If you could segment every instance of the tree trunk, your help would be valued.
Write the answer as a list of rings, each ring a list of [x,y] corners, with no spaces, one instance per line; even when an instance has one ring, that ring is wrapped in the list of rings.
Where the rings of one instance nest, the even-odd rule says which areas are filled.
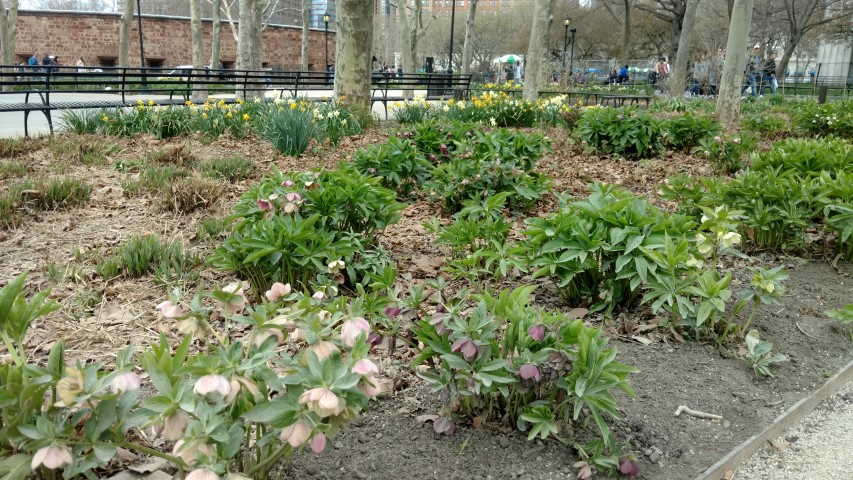
[[[238,69],[245,70],[260,71],[262,67],[262,43],[261,39],[262,29],[261,8],[259,0],[241,0],[239,11]],[[263,96],[263,74],[257,72],[248,75],[255,83],[245,88],[238,89],[238,98],[251,99]]]
[[[675,58],[675,62],[671,77],[670,92],[671,96],[675,97],[683,95],[685,88],[687,73],[688,62],[691,55],[692,37],[698,3],[699,0],[688,0],[682,26],[680,29],[681,33],[677,49],[678,54]]]
[[[121,19],[119,34],[119,67],[126,68],[130,66],[129,61],[129,41],[134,13],[135,0],[124,0],[124,10]]]
[[[470,0],[468,12],[466,20],[466,29],[463,48],[463,52],[461,73],[466,75],[471,73],[471,69],[470,65],[472,60],[473,46],[474,24],[478,0]]]
[[[204,50],[200,0],[190,0],[191,18],[192,63],[195,75],[202,73],[195,69],[204,69]],[[200,100],[205,99],[207,95],[206,89],[203,84],[193,88],[192,96],[194,100]]]
[[[744,72],[747,60],[746,48],[749,38],[754,0],[735,0],[732,11],[727,44],[726,57],[723,70],[716,110],[723,127],[728,131],[734,130],[737,126],[740,109],[740,94]]]
[[[0,14],[0,59],[4,65],[14,65],[14,58],[16,42],[17,22],[18,0],[10,0],[7,8],[4,4],[0,4],[1,9]],[[3,85],[3,91],[12,91],[13,85]],[[7,72],[14,74],[14,69],[12,72]]]
[[[412,48],[413,35],[412,26],[409,22],[409,0],[402,0],[397,9],[399,17],[402,57],[402,66],[404,73],[415,73],[413,57],[414,55]],[[411,90],[403,90],[403,98],[414,98],[414,91]]]
[[[537,99],[538,93],[543,87],[548,61],[548,41],[556,0],[536,1],[534,6],[533,21],[529,45],[525,62],[525,73],[523,93],[524,98],[532,101]]]
[[[212,13],[212,32],[211,51],[210,68],[216,70],[220,69],[221,27],[221,4],[222,0],[213,0]]]
[[[796,48],[801,38],[802,35],[792,34],[788,41],[785,45],[782,56],[777,64],[776,73],[776,77],[781,81],[787,68],[794,51]]]
[[[311,0],[302,0],[301,5],[302,30],[301,47],[301,71],[308,71],[309,67],[309,46],[310,30],[309,32],[311,5]]]
[[[625,10],[622,25],[622,33],[620,53],[620,62],[623,66],[628,63],[631,29],[631,13],[633,0],[624,0],[624,4]]]
[[[371,61],[373,40],[373,3],[362,0],[338,0],[336,6],[337,11],[336,46],[336,70],[334,82],[334,93],[336,101],[346,105],[359,106],[370,112]]]

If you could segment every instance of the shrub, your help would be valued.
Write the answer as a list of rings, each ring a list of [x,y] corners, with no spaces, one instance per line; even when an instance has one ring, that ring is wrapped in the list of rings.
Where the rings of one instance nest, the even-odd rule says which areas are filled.
[[[364,319],[348,315],[346,302],[326,302],[298,293],[279,295],[274,302],[250,306],[237,284],[203,294],[214,301],[216,308],[203,308],[200,294],[188,306],[182,305],[179,290],[158,307],[167,321],[177,321],[179,330],[189,334],[173,348],[164,336],[137,356],[133,344],[115,357],[115,370],[109,373],[98,363],[65,363],[65,340],[54,343],[45,366],[29,362],[33,355],[24,341],[29,326],[36,319],[59,308],[43,291],[27,300],[22,292],[24,273],[0,291],[0,313],[3,342],[9,353],[9,361],[0,366],[0,387],[8,394],[0,418],[5,429],[0,438],[0,451],[4,452],[3,469],[21,478],[29,476],[71,478],[92,477],[112,462],[120,447],[173,462],[192,479],[238,474],[244,478],[267,479],[274,465],[306,444],[318,455],[326,449],[328,439],[346,425],[379,393],[378,369],[367,357],[366,337],[371,331]],[[169,454],[137,443],[134,428],[146,428],[174,445]],[[232,340],[227,331],[216,331],[210,314],[214,311],[229,324],[244,323],[247,335],[245,342]],[[298,329],[306,334],[308,343],[284,355],[277,347],[289,330]],[[139,398],[143,380],[134,370],[145,372],[147,396]],[[201,353],[189,354],[193,341],[203,341]]]
[[[617,154],[629,159],[651,158],[663,150],[661,121],[656,118],[631,108],[618,109],[607,107],[594,107],[586,110],[583,116],[578,123],[577,131],[581,139],[591,147],[604,154]]]
[[[818,136],[827,136],[831,135],[848,138],[853,138],[853,100],[845,99],[845,100],[829,102],[822,104],[812,101],[799,103],[793,115],[793,124],[805,133]]]
[[[48,182],[39,184],[37,187],[39,194],[30,202],[38,208],[45,210],[50,210],[70,207],[82,204],[88,201],[92,192],[92,187],[77,179],[68,178],[52,179]]]
[[[853,145],[841,139],[808,139],[790,138],[775,143],[770,151],[754,154],[751,167],[755,170],[781,169],[785,171],[790,171],[806,177],[816,177],[822,172],[828,172],[845,171],[853,173]]]
[[[849,203],[831,203],[825,207],[824,214],[827,226],[838,233],[838,248],[848,262],[853,262],[853,204]]]
[[[102,115],[97,110],[91,109],[82,109],[80,110],[64,110],[58,124],[60,130],[81,135],[89,134],[93,134],[97,132],[101,125],[101,119]]]
[[[168,189],[161,191],[160,203],[167,209],[180,212],[188,213],[201,208],[207,208],[218,203],[225,192],[224,184],[218,181],[194,177],[187,177],[174,180]]]
[[[314,133],[315,126],[313,122],[313,114],[304,106],[300,108],[296,102],[291,102],[289,106],[281,105],[270,108],[264,113],[264,117],[261,122],[261,135],[268,140],[280,151],[288,155],[299,156],[305,151]]]
[[[201,168],[205,176],[215,179],[223,179],[233,183],[247,178],[253,174],[255,170],[255,165],[252,160],[242,157],[226,157],[228,158],[215,159],[202,164]]]
[[[259,296],[274,282],[289,283],[296,288],[305,288],[314,282],[336,288],[338,284],[356,285],[376,269],[381,270],[386,261],[380,250],[375,247],[376,238],[386,227],[398,221],[403,206],[397,203],[393,192],[380,186],[378,179],[364,176],[351,168],[340,170],[302,173],[291,175],[275,172],[247,191],[235,207],[233,232],[214,253],[212,261],[217,267],[234,272],[249,281],[254,295]],[[377,261],[364,261],[369,256]]]
[[[25,176],[27,172],[27,166],[24,162],[12,161],[0,163],[0,179],[5,179]]]
[[[668,119],[664,125],[667,145],[675,149],[686,151],[690,150],[697,146],[702,139],[719,135],[722,129],[720,123],[708,116],[693,114],[689,112],[682,115]]]
[[[365,175],[372,175],[380,178],[382,186],[396,191],[398,198],[404,198],[429,179],[432,166],[418,149],[414,142],[396,137],[390,137],[385,143],[365,149],[359,149],[355,154],[352,163],[355,169]]]
[[[764,115],[748,115],[743,118],[741,122],[741,127],[745,130],[758,133],[768,137],[776,137],[788,130],[788,121],[782,116],[778,114],[766,114]]]
[[[164,243],[159,237],[153,235],[133,236],[119,248],[118,253],[122,272],[129,278],[136,278],[155,273],[162,284],[175,279],[202,265],[199,255],[187,253],[178,241]],[[101,271],[107,274],[112,273],[114,260],[109,257],[101,262]]]
[[[512,291],[504,290],[494,297],[487,294],[471,298],[454,298],[450,304],[439,304],[433,317],[417,321],[413,329],[416,338],[423,346],[420,353],[412,362],[413,367],[424,366],[417,373],[441,394],[443,406],[432,426],[438,434],[452,435],[459,420],[471,421],[478,417],[485,422],[504,422],[526,432],[528,440],[573,434],[572,425],[580,425],[582,411],[597,426],[599,441],[605,443],[607,454],[599,455],[598,465],[615,469],[619,452],[604,417],[619,418],[614,392],[620,390],[634,397],[626,378],[637,369],[615,361],[617,350],[607,347],[607,339],[601,337],[601,332],[561,313],[539,310],[529,307],[530,294],[535,287],[521,287]]]
[[[126,196],[133,196],[140,195],[147,192],[166,192],[170,190],[173,182],[180,178],[189,176],[190,172],[175,165],[166,165],[160,166],[147,164],[135,180],[122,180],[120,183]]]
[[[712,168],[717,174],[733,174],[745,167],[743,161],[758,145],[758,140],[754,135],[747,132],[742,132],[738,134],[709,136],[699,139],[699,146],[695,151],[709,160]]]
[[[403,130],[397,135],[415,143],[417,149],[425,155],[434,164],[445,161],[450,153],[456,150],[456,142],[472,136],[474,132],[482,128],[476,124],[472,123],[431,118],[423,122],[411,126]]]
[[[342,137],[358,134],[370,123],[372,119],[369,112],[360,113],[357,108],[341,105],[333,101],[316,105],[312,111],[313,119],[315,127],[314,129],[319,140],[328,140],[331,145],[338,145]]]
[[[424,187],[436,200],[443,201],[446,212],[457,212],[466,200],[486,198],[501,192],[511,192],[506,204],[511,208],[522,210],[527,208],[547,192],[548,181],[540,174],[532,172],[539,158],[550,149],[548,140],[537,134],[528,134],[501,129],[487,132],[475,132],[464,140],[458,141],[455,150],[445,149],[443,157],[447,158],[432,171],[432,178]]]
[[[395,102],[392,108],[392,112],[399,124],[416,124],[425,121],[428,117],[431,111],[430,105],[421,98],[419,99],[406,100],[402,102]]]
[[[649,259],[646,250],[662,250],[665,245],[664,238],[678,239],[695,231],[697,224],[685,216],[664,214],[644,199],[635,197],[619,187],[603,184],[594,184],[588,198],[565,206],[560,211],[545,218],[526,219],[528,228],[524,233],[528,238],[526,245],[528,260],[534,277],[550,277],[564,300],[568,305],[582,304],[589,305],[591,310],[610,312],[618,305],[630,305],[637,299],[643,285],[649,281],[656,268]]]

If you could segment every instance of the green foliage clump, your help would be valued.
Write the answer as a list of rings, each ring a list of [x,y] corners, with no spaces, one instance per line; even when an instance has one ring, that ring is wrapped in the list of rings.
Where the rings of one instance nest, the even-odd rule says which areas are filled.
[[[806,134],[825,137],[830,135],[849,139],[853,138],[853,100],[849,99],[820,104],[815,101],[801,102],[793,113],[793,125]]]
[[[720,123],[708,116],[695,114],[688,112],[684,114],[668,119],[664,125],[667,146],[680,150],[688,151],[699,145],[700,141],[706,138],[716,136],[721,133],[722,129]]]
[[[233,183],[245,179],[254,173],[255,169],[255,165],[252,160],[242,157],[225,157],[227,158],[214,159],[201,165],[201,169],[204,175],[210,178],[217,179],[223,179]]]
[[[396,202],[394,192],[380,186],[378,178],[365,176],[351,167],[337,170],[301,173],[286,175],[276,171],[244,194],[231,217],[235,221],[231,235],[214,252],[212,261],[218,268],[232,272],[249,281],[254,295],[259,296],[274,282],[288,283],[298,290],[313,285],[319,290],[327,287],[334,290],[341,284],[353,285],[365,279],[367,274],[382,269],[388,260],[376,242],[377,236],[388,226],[398,221],[403,205]]]
[[[511,192],[511,196],[507,198],[507,206],[514,210],[526,209],[547,192],[548,179],[533,170],[539,158],[547,152],[550,146],[546,138],[538,134],[528,134],[501,129],[492,131],[476,131],[469,137],[456,143],[456,148],[452,151],[448,148],[440,149],[440,155],[446,159],[433,170],[431,179],[424,187],[435,199],[443,202],[446,212],[457,212],[467,200],[488,197],[501,192]]]
[[[597,151],[604,154],[614,154],[633,160],[652,157],[664,150],[662,121],[648,114],[632,108],[625,108],[595,107],[586,110],[578,123],[577,131],[582,141]]]
[[[744,160],[754,151],[758,144],[758,140],[753,133],[742,132],[738,134],[728,134],[702,137],[698,140],[699,146],[693,151],[707,158],[713,169],[717,174],[733,174],[745,167]]]
[[[352,162],[355,169],[365,175],[379,176],[383,187],[396,191],[399,198],[404,198],[422,185],[429,179],[432,168],[431,164],[413,141],[402,139],[398,137],[390,137],[385,143],[363,149],[359,149],[355,154]]]

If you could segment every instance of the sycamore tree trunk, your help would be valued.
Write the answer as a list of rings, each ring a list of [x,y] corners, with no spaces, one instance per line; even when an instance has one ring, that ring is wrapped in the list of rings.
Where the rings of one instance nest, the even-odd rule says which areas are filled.
[[[542,89],[547,73],[548,41],[550,29],[553,19],[553,13],[557,0],[541,0],[534,3],[534,8],[532,29],[525,64],[525,73],[523,93],[523,97],[528,100],[537,100],[538,92]]]
[[[0,59],[4,65],[13,65],[15,52],[17,27],[17,22],[18,0],[9,0],[8,7],[5,1],[0,4],[2,11],[0,11]],[[12,91],[13,85],[3,85],[3,91]]]
[[[221,0],[213,0],[212,9],[212,30],[210,68],[214,70],[220,69],[221,30]]]
[[[795,30],[791,32],[791,34],[783,49],[783,53],[777,64],[776,73],[776,77],[781,80],[784,76],[784,72],[786,71],[791,58],[802,37],[801,33]]]
[[[464,40],[461,73],[466,75],[471,73],[471,65],[473,50],[473,39],[475,26],[474,24],[478,0],[470,0],[468,12],[466,20],[466,28]]]
[[[204,67],[205,60],[204,56],[203,33],[202,28],[201,7],[200,0],[190,0],[191,18],[192,65],[194,70],[193,75],[199,75]],[[206,89],[203,84],[193,88],[192,96],[194,100],[201,100],[207,97]]]
[[[622,32],[620,54],[620,64],[623,65],[627,64],[629,59],[629,54],[631,30],[631,13],[633,6],[633,0],[624,0],[624,16],[622,24]]]
[[[747,60],[746,48],[749,38],[754,0],[735,0],[732,10],[726,54],[716,109],[720,121],[727,131],[734,130],[737,126],[740,109],[740,94],[743,76]]]
[[[310,33],[309,29],[310,23],[310,14],[311,0],[302,0],[301,5],[302,32],[301,45],[301,70],[306,72],[309,68],[309,43]]]
[[[401,40],[402,59],[401,60],[404,73],[415,73],[414,53],[412,46],[412,26],[409,22],[409,6],[410,0],[401,0],[398,6],[397,10],[399,17],[399,25]],[[414,90],[403,90],[403,98],[414,98]]]
[[[120,23],[119,36],[119,67],[126,68],[130,66],[129,61],[129,44],[130,34],[134,13],[135,0],[124,0],[124,8]]]
[[[676,97],[683,95],[686,87],[686,82],[688,62],[691,54],[692,37],[698,2],[700,0],[687,0],[686,8],[677,48],[677,54],[671,77],[670,90],[671,96]]]
[[[373,3],[362,0],[338,0],[337,4],[336,47],[336,69],[334,83],[334,99],[342,104],[361,107],[370,112],[370,104],[371,64],[373,37]]]
[[[238,69],[245,70],[260,71],[262,67],[262,12],[260,0],[240,0],[239,12]],[[249,75],[250,83],[247,88],[238,88],[238,98],[251,99],[263,97],[263,73],[256,72]]]

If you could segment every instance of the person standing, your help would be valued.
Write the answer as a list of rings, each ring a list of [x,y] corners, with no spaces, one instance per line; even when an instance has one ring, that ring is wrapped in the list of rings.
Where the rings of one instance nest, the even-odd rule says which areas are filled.
[[[768,58],[765,62],[763,66],[763,70],[764,84],[770,87],[771,94],[776,94],[777,90],[778,84],[775,74],[776,66],[775,54],[771,53]]]
[[[78,73],[83,73],[85,69],[85,63],[82,57],[80,57],[76,63]]]
[[[33,73],[38,72],[39,59],[38,56],[38,51],[35,51],[31,57],[29,57],[28,62],[29,67],[30,67]]]
[[[752,96],[755,97],[757,94],[757,85],[761,74],[763,62],[760,55],[760,45],[756,44],[753,48],[752,54],[748,58],[745,74],[745,81],[741,93],[742,97],[749,87]]]

